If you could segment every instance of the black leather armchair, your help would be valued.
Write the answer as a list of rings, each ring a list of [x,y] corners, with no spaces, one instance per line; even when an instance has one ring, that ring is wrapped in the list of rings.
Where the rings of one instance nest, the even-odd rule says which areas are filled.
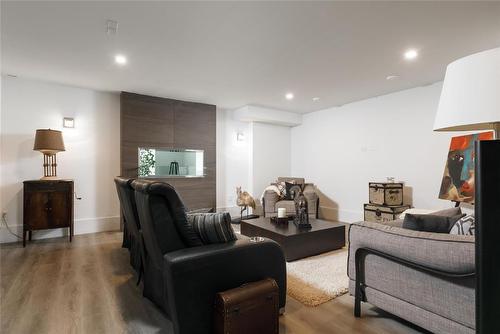
[[[119,199],[124,220],[123,239],[122,247],[128,248],[130,253],[130,263],[136,271],[140,275],[142,268],[143,248],[141,230],[135,200],[135,192],[131,185],[133,179],[126,178],[119,176],[114,179]]]
[[[255,243],[244,237],[235,241],[221,244],[203,245],[188,223],[184,205],[173,187],[163,182],[146,182],[138,180],[132,184],[136,192],[136,202],[143,232],[144,241],[148,256],[145,265],[144,295],[155,303],[170,316],[176,334],[211,333],[215,293],[240,286],[245,283],[256,281],[269,277],[275,279],[280,289],[280,307],[284,308],[286,301],[286,267],[284,255],[280,246],[273,241],[267,240]]]

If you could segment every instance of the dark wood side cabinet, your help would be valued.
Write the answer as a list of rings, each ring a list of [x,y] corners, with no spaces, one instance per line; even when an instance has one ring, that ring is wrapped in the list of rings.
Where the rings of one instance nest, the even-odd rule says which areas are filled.
[[[69,228],[69,240],[72,241],[73,233],[73,194],[74,184],[72,180],[34,180],[30,181],[24,181],[23,206],[23,248],[26,243],[26,232],[30,241],[32,238],[32,230],[38,230],[61,228]]]

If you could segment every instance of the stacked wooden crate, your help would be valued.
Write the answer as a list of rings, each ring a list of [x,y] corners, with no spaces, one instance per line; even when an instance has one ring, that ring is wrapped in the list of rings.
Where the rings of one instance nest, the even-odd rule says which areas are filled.
[[[383,183],[385,182],[369,182],[369,203],[364,204],[364,220],[371,222],[383,222],[395,220],[404,211],[411,207],[408,205],[403,205],[403,183],[393,182]]]

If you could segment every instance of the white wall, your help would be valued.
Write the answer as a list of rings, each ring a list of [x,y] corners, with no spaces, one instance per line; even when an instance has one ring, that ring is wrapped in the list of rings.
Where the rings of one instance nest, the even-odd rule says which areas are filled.
[[[65,143],[66,151],[58,154],[58,177],[75,179],[75,192],[83,199],[75,202],[75,234],[119,229],[119,205],[112,177],[119,174],[120,129],[119,94],[101,92],[27,79],[2,76],[0,122],[0,211],[6,211],[8,223],[15,232],[22,235],[22,181],[42,177],[42,154],[32,150],[36,128],[62,129]],[[290,175],[290,127],[236,121],[232,111],[217,110],[217,208],[230,210],[232,214],[240,214],[235,204],[236,198],[235,188],[239,186],[248,191],[258,200],[264,188],[278,176]],[[34,238],[59,236],[66,232],[61,230],[35,231]],[[0,242],[16,241],[2,225],[0,229]],[[63,129],[62,120],[66,116],[75,118],[75,129]],[[244,140],[238,142],[235,135],[239,132],[244,134]]]
[[[250,122],[244,122],[236,120],[232,111],[224,110],[217,110],[217,208],[223,210],[228,210],[234,215],[240,213],[236,206],[236,195],[235,188],[240,186],[251,194],[258,203],[265,187],[279,176],[285,176],[290,174],[290,127]],[[244,134],[244,140],[238,142],[236,136],[238,132]]]
[[[363,203],[368,202],[368,181],[384,181],[387,176],[394,176],[398,180],[405,181],[410,188],[414,207],[436,209],[450,206],[450,202],[437,199],[450,140],[452,133],[433,133],[433,125],[441,90],[442,82],[433,85],[408,90],[307,114],[303,118],[303,124],[292,129],[291,141],[292,149],[292,174],[305,177],[308,182],[314,182],[324,195],[320,200],[321,212],[325,217],[350,222],[361,220],[363,216]]]
[[[291,160],[291,142],[290,140],[291,128],[285,126],[257,123],[252,123],[252,134],[253,140],[252,157],[252,171],[251,169],[252,184],[251,193],[256,200],[260,200],[261,195],[266,187],[280,176],[291,176],[291,170],[290,166]]]
[[[83,199],[75,202],[75,233],[85,233],[119,228],[119,207],[113,177],[119,174],[120,127],[119,106],[119,95],[18,78],[3,77],[2,87],[1,138],[1,210],[7,211],[9,225],[20,234],[22,230],[22,180],[39,179],[43,174],[41,153],[32,151],[36,128],[62,129],[62,117],[67,116],[75,118],[75,129],[63,129],[66,151],[58,154],[58,177],[75,179],[75,192]],[[36,231],[33,236],[37,238],[62,235],[63,231],[58,230],[54,231]],[[0,232],[0,242],[16,240],[1,227]]]
[[[216,117],[217,149],[217,208],[223,210],[228,210],[233,214],[240,213],[236,208],[236,187],[241,186],[243,190],[248,190],[251,184],[250,173],[251,150],[250,131],[250,124],[245,122],[241,122],[234,119],[231,111],[218,109]],[[238,132],[244,134],[244,141],[238,141],[236,137]]]

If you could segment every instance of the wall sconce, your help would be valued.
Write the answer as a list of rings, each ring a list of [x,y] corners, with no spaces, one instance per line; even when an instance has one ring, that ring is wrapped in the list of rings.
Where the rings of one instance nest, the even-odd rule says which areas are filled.
[[[244,141],[245,137],[244,133],[240,132],[238,132],[236,136],[237,141],[240,142]]]
[[[75,126],[74,118],[66,117],[64,117],[63,120],[63,127],[66,128],[74,128]]]

